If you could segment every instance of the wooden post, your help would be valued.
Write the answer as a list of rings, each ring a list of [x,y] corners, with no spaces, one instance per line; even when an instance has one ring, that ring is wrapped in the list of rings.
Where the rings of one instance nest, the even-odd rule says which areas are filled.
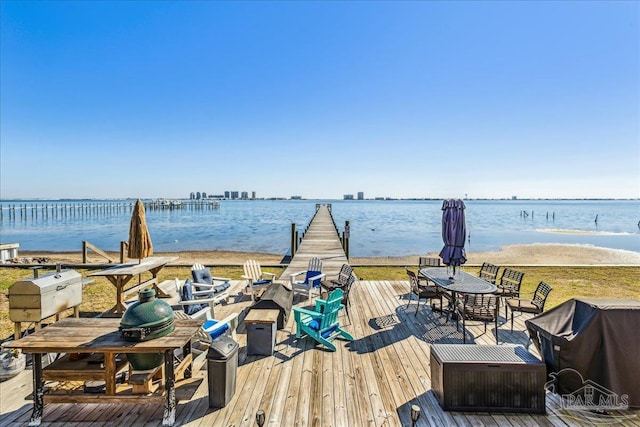
[[[85,264],[87,263],[87,251],[88,253],[87,245],[87,241],[82,241],[82,263]]]
[[[127,248],[128,244],[126,241],[121,241],[120,244],[120,263],[123,264],[125,260],[125,249]]]
[[[345,221],[344,237],[343,242],[344,250],[348,261],[349,258],[349,248],[350,230],[350,226],[349,221]]]
[[[291,227],[291,253],[292,259],[295,254],[297,248],[296,247],[296,243],[297,239],[296,234],[296,224],[292,222]]]

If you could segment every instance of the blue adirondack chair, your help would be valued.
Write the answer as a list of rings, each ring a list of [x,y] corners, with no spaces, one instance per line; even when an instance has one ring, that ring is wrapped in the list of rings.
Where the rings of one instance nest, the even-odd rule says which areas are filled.
[[[304,333],[318,342],[328,347],[331,351],[335,351],[336,347],[331,343],[336,337],[340,337],[348,341],[353,341],[353,336],[340,327],[338,320],[338,312],[345,307],[342,305],[343,293],[342,289],[336,289],[330,293],[326,300],[316,299],[315,310],[309,310],[297,307],[293,308],[296,325],[296,338],[300,338]]]

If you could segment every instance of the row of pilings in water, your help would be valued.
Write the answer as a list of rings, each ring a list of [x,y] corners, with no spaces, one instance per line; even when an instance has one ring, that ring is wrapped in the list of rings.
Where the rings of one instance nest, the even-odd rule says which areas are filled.
[[[22,220],[42,218],[71,217],[81,217],[118,214],[123,213],[131,213],[136,201],[131,202],[95,203],[65,203],[43,204],[19,204],[7,205],[0,207],[0,220]],[[195,201],[185,201],[178,203],[145,202],[145,210],[174,210],[187,209],[191,210],[214,209],[218,209],[220,204],[216,201]]]

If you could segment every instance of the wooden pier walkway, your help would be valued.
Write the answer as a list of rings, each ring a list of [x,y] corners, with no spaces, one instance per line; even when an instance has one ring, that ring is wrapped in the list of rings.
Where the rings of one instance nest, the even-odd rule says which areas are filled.
[[[280,280],[285,282],[289,281],[290,274],[301,271],[307,270],[309,260],[314,257],[320,258],[323,262],[323,271],[329,279],[336,277],[342,265],[349,262],[348,261],[328,205],[319,205],[314,216],[310,222],[298,247],[288,266],[280,276]]]

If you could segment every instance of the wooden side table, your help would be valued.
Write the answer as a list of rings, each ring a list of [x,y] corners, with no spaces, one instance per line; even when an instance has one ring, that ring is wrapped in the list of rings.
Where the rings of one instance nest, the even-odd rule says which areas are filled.
[[[247,355],[272,355],[275,347],[275,343],[278,317],[281,311],[273,309],[251,309],[248,313],[244,320],[247,330]]]

